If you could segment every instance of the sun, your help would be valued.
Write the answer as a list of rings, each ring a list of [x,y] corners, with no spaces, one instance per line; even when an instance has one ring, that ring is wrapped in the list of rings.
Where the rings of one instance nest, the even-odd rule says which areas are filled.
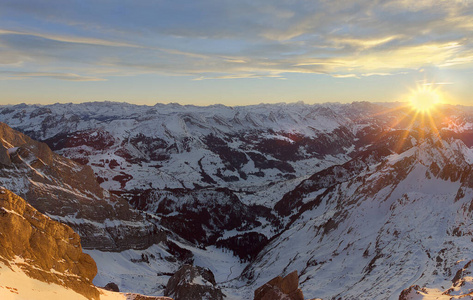
[[[437,104],[441,103],[441,96],[439,92],[429,86],[423,86],[418,88],[414,91],[413,91],[409,97],[409,102],[413,109],[420,113],[429,113]]]

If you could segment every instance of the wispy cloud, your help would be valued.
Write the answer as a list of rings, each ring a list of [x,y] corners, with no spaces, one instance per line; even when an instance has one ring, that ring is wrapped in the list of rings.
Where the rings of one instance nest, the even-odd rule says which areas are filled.
[[[7,71],[0,71],[0,78],[7,79],[15,79],[20,80],[18,79],[33,78],[46,78],[63,80],[72,81],[104,81],[107,79],[99,78],[95,77],[83,76],[77,74],[67,73],[41,72],[29,72]]]
[[[6,30],[0,29],[0,35],[4,35],[31,36],[37,37],[53,41],[60,42],[76,44],[84,44],[101,46],[122,47],[140,47],[137,45],[120,42],[116,42],[103,39],[76,36],[66,35],[62,35],[46,33],[34,32],[35,31],[27,32],[18,31],[10,30]]]
[[[451,82],[422,82],[422,85],[424,86],[428,86],[445,85],[451,85],[455,83]]]
[[[85,0],[81,2],[51,0],[40,4],[32,0],[17,0],[0,2],[0,71],[5,68],[13,71],[1,71],[2,78],[21,78],[44,77],[66,80],[101,80],[105,77],[155,73],[159,74],[192,76],[196,79],[283,78],[289,73],[312,73],[343,77],[385,76],[429,66],[444,68],[471,66],[473,62],[473,4],[469,1],[432,1],[406,0],[370,1],[366,0],[348,1],[337,0],[299,1],[219,1],[215,0],[195,1],[129,1],[107,2]]]

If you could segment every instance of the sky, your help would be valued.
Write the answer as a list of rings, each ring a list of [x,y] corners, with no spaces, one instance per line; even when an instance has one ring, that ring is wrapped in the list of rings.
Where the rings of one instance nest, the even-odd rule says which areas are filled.
[[[148,104],[176,102],[182,104],[209,105],[213,104],[238,105],[303,101],[307,103],[369,101],[404,101],[412,91],[426,85],[440,91],[444,100],[454,104],[473,105],[473,41],[473,0],[371,0],[266,0],[4,0],[0,0],[0,104],[102,101],[123,101],[139,104]]]

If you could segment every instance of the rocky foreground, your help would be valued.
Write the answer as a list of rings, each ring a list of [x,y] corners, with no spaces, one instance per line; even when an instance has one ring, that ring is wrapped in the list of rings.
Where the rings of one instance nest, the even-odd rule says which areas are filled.
[[[102,299],[171,300],[171,298],[163,297],[147,297],[140,295],[113,293],[104,290],[93,285],[92,282],[97,273],[97,267],[95,262],[89,255],[82,252],[81,239],[69,226],[57,222],[42,214],[23,199],[1,186],[0,191],[0,299],[47,299],[51,297],[48,292],[53,291],[57,296],[64,295],[69,299]],[[13,282],[8,281],[13,278],[19,278]]]
[[[88,255],[83,253],[79,235],[72,230],[69,226],[56,222],[39,212],[21,198],[10,191],[3,188],[0,191],[0,260],[7,266],[15,265],[32,278],[42,281],[66,287],[90,299],[100,299],[100,291],[91,283],[97,272],[97,268],[93,259]]]
[[[94,286],[92,282],[97,273],[97,267],[95,262],[89,255],[82,252],[81,239],[69,226],[53,220],[39,212],[23,199],[7,189],[0,187],[0,297],[7,297],[11,299],[24,298],[26,293],[29,299],[43,299],[47,295],[46,291],[37,289],[38,283],[48,283],[42,287],[46,289],[59,290],[67,295],[68,299],[79,299],[83,297],[94,300],[105,299],[148,300],[173,300],[167,297],[146,296],[132,293],[120,294],[116,284],[110,283],[102,289]],[[209,270],[204,268],[190,265],[183,265],[169,280],[165,293],[177,300],[190,300],[203,299],[222,300],[227,298],[217,286],[213,273]],[[260,288],[255,293],[255,300],[304,300],[302,292],[298,287],[298,279],[297,270],[283,278],[278,276]],[[3,277],[18,278],[14,284],[5,284]],[[24,285],[37,287],[33,291],[29,290],[25,292]],[[34,285],[28,282],[33,279]]]

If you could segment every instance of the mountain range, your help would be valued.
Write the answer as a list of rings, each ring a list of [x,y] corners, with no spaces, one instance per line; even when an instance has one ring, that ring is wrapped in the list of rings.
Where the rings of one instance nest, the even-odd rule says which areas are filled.
[[[440,105],[431,113],[418,112],[402,103],[306,104],[302,103],[228,107],[220,105],[205,107],[158,104],[152,107],[112,102],[94,102],[81,104],[21,105],[0,106],[0,184],[22,197],[42,214],[69,226],[79,234],[85,252],[95,260],[99,271],[92,282],[99,287],[113,281],[122,291],[153,295],[168,295],[177,298],[166,285],[174,275],[184,273],[182,267],[190,265],[211,270],[214,280],[201,280],[202,285],[231,299],[252,299],[255,290],[275,277],[298,271],[300,287],[306,298],[335,299],[417,299],[437,297],[459,298],[472,293],[470,281],[473,197],[473,107]]]

